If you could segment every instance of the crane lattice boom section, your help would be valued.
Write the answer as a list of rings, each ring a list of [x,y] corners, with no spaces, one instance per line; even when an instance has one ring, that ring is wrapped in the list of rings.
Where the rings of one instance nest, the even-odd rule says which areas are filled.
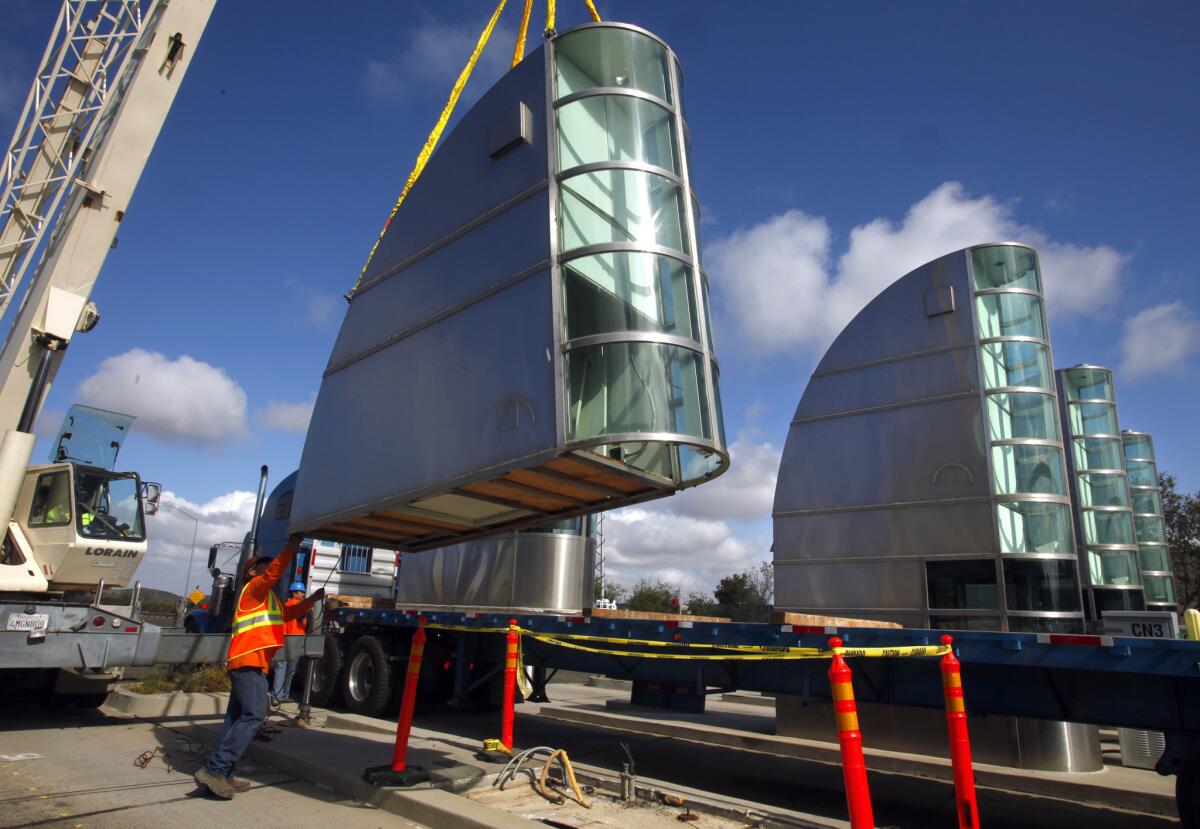
[[[36,253],[55,224],[54,219],[65,196],[76,186],[87,186],[87,163],[104,140],[106,120],[117,111],[121,90],[116,81],[139,44],[150,0],[64,0],[57,20],[0,169],[0,316],[6,311]]]

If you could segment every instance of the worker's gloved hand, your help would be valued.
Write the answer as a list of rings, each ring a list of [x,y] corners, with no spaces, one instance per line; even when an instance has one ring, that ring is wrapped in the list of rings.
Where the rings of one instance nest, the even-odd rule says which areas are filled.
[[[312,594],[312,598],[317,601],[319,601],[323,599],[325,595],[325,591],[324,587],[320,587]]]

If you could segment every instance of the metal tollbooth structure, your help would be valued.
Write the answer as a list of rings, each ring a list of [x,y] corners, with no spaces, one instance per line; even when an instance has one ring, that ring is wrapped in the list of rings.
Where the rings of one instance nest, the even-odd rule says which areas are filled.
[[[696,233],[699,205],[692,194],[679,62],[661,39],[633,26],[603,22],[580,27],[550,38],[498,81],[451,131],[394,217],[352,299],[322,381],[307,437],[292,512],[291,531],[338,541],[416,551],[658,497],[715,477],[728,466],[708,305],[708,290]]]

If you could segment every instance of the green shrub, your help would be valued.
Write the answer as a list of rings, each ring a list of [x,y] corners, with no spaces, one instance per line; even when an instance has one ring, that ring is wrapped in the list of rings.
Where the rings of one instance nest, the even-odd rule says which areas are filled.
[[[166,693],[177,691],[189,693],[206,692],[222,692],[230,690],[230,683],[223,667],[215,665],[199,666],[180,665],[182,666],[158,666],[139,683],[131,687],[135,693],[146,694]]]

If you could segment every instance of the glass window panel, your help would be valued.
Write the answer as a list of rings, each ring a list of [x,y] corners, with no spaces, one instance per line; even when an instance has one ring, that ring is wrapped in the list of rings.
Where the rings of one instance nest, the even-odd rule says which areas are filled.
[[[683,348],[653,343],[615,343],[572,350],[565,355],[569,389],[569,439],[576,440],[628,432],[661,432],[707,438],[711,435],[700,354]]]
[[[1159,571],[1170,572],[1172,568],[1170,562],[1169,549],[1165,545],[1151,544],[1141,544],[1139,548],[1140,569],[1144,571]]]
[[[1086,437],[1084,438],[1075,438],[1072,442],[1076,470],[1122,470],[1124,466],[1121,443],[1117,438],[1104,438]]]
[[[669,101],[668,56],[663,46],[645,35],[625,29],[597,27],[571,33],[555,40],[556,98],[576,92],[597,87],[621,87],[640,90]]]
[[[1023,336],[1045,339],[1045,332],[1042,301],[1038,297],[1022,293],[982,294],[976,298],[976,306],[980,338]]]
[[[640,162],[657,166],[678,174],[679,166],[673,114],[659,105],[642,99],[623,96],[596,96],[578,100],[563,106],[557,110],[558,136],[558,168],[559,172],[584,164],[615,161]]]
[[[1116,512],[1084,510],[1082,516],[1085,543],[1089,545],[1131,545],[1135,543],[1133,522],[1131,513],[1123,511]]]
[[[75,479],[77,512],[76,523],[78,532],[86,537],[126,540],[140,540],[145,537],[143,527],[139,483],[135,477],[111,477],[107,475],[85,472],[77,466]]]
[[[1145,600],[1150,603],[1161,604],[1174,604],[1175,600],[1173,588],[1173,580],[1171,576],[1159,575],[1143,575],[1143,582]]]
[[[1009,610],[1055,612],[1078,612],[1080,608],[1080,593],[1073,560],[1006,558],[1003,563],[1006,603]]]
[[[1155,458],[1152,438],[1151,435],[1126,433],[1122,435],[1126,458],[1153,460]]]
[[[1084,507],[1099,506],[1130,507],[1128,484],[1124,475],[1087,472],[1077,475],[1078,483],[1077,488],[1080,505]]]
[[[345,573],[351,573],[370,574],[373,548],[363,545],[347,544],[342,546],[338,564],[338,571]]]
[[[695,447],[680,444],[678,448],[680,462],[681,478],[686,481],[693,481],[709,475],[719,467],[721,463],[720,457],[716,453]]]
[[[1135,513],[1158,514],[1162,514],[1162,508],[1161,493],[1156,489],[1151,490],[1132,490],[1131,493],[1133,509]]]
[[[719,381],[719,374],[714,363],[711,367],[712,369],[712,381],[716,407],[715,407],[718,430],[719,443],[721,447],[727,447],[725,427]]]
[[[1068,400],[1106,400],[1111,401],[1115,399],[1113,389],[1111,372],[1106,369],[1098,368],[1078,368],[1066,370],[1065,375],[1065,384]]]
[[[1073,553],[1075,548],[1069,506],[1065,504],[1034,502],[1003,502],[996,505],[1001,551],[1005,553]]]
[[[600,170],[568,178],[560,184],[560,217],[562,250],[566,251],[585,245],[619,242],[646,243],[660,245],[687,253],[689,249],[683,223],[683,195],[679,185],[664,177],[639,171],[621,170]]]
[[[1114,586],[1135,585],[1140,583],[1137,552],[1130,550],[1106,550],[1088,549],[1088,556],[1092,585],[1110,585]]]
[[[1012,616],[1008,616],[1009,632],[1044,633],[1083,633],[1083,619]]]
[[[32,500],[28,524],[34,527],[63,526],[69,524],[72,518],[71,507],[69,473],[64,470],[43,474],[38,477]]]
[[[1065,494],[1062,478],[1062,457],[1059,449],[1040,445],[1001,445],[992,447],[993,476],[994,492],[1000,494],[1024,493]]]
[[[928,584],[929,607],[945,609],[1000,609],[995,563],[993,559],[959,561],[930,561],[925,564]]]
[[[713,330],[709,292],[708,279],[702,275],[701,277],[702,301],[702,305],[705,316],[705,320],[707,337],[707,343],[710,353],[715,353],[713,334]]]
[[[1096,608],[1102,616],[1108,613],[1116,611],[1141,611],[1145,610],[1144,596],[1142,590],[1118,589],[1105,589],[1103,585],[1093,585],[1092,597]]]
[[[985,387],[990,388],[1009,386],[1026,386],[1049,389],[1053,387],[1051,377],[1049,355],[1045,347],[1036,343],[1022,342],[997,342],[981,345]]]
[[[1108,403],[1084,403],[1072,402],[1067,405],[1071,431],[1072,435],[1100,434],[1117,436],[1119,430],[1115,406]]]
[[[975,249],[971,252],[976,291],[1001,287],[1030,289],[1037,291],[1041,290],[1037,267],[1036,255],[1030,249],[1011,246],[995,246]]]
[[[572,260],[562,266],[567,339],[619,331],[640,331],[672,334],[693,339],[698,338],[690,269],[677,259],[647,253],[611,252]]]
[[[1142,461],[1132,460],[1127,462],[1126,466],[1129,476],[1129,482],[1131,486],[1158,487],[1157,465],[1151,461]]]
[[[955,616],[939,615],[930,617],[931,628],[938,630],[963,630],[986,631],[997,631],[1001,630],[999,617],[991,616]]]
[[[1165,523],[1163,518],[1158,516],[1135,516],[1137,541],[1145,543],[1166,543],[1165,532]]]
[[[987,396],[989,440],[1020,438],[1031,438],[1057,440],[1059,436],[1058,417],[1053,397],[1036,393],[994,393]]]

